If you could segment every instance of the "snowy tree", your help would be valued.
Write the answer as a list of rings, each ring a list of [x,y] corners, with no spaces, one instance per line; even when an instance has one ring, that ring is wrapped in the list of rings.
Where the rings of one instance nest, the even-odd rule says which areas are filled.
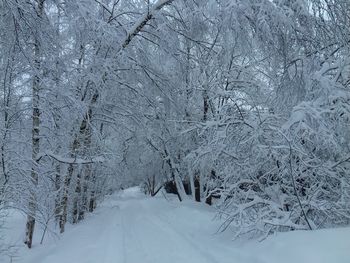
[[[77,223],[96,208],[98,202],[106,195],[125,187],[144,184],[147,193],[153,196],[164,186],[170,185],[180,201],[191,198],[214,206],[223,221],[222,229],[234,229],[236,235],[247,234],[267,235],[273,232],[300,229],[313,229],[348,224],[350,216],[349,203],[350,189],[348,175],[350,155],[349,147],[350,23],[350,5],[348,0],[276,0],[272,1],[250,0],[217,1],[171,0],[148,1],[130,0],[31,0],[25,1],[1,0],[0,8],[0,205],[17,207],[27,215],[25,243],[31,248],[35,226],[40,226],[45,233],[54,224],[62,234],[67,223]]]

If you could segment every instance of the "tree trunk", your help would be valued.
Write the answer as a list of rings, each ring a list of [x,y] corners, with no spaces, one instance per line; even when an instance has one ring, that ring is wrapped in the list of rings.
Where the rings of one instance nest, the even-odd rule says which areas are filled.
[[[37,158],[40,148],[40,132],[39,128],[40,122],[40,87],[41,81],[39,76],[40,66],[40,44],[39,40],[37,36],[35,36],[34,47],[34,58],[35,56],[34,66],[35,74],[33,78],[32,91],[32,115],[33,113],[32,120],[33,125],[32,130],[32,158],[31,181],[31,185],[28,209],[26,228],[25,244],[30,248],[32,247],[32,243],[33,235],[35,224],[35,217],[37,205],[36,200],[36,189],[38,182],[38,178],[37,169],[38,167]],[[37,13],[40,22],[43,14],[44,4],[45,0],[38,0]]]
[[[55,218],[58,222],[61,214],[61,205],[60,198],[61,180],[61,168],[59,163],[57,163],[55,167],[55,190],[56,194],[55,201]]]
[[[82,220],[85,216],[85,212],[88,211],[88,199],[87,197],[88,193],[89,183],[91,176],[91,165],[89,164],[87,164],[84,168],[83,190],[82,194],[81,203],[81,207],[79,211],[78,217],[78,221]]]
[[[208,117],[209,105],[209,98],[207,92],[207,90],[204,90],[203,93],[203,121],[207,121]]]
[[[194,175],[192,171],[189,171],[190,184],[191,190],[191,191],[192,198],[195,202],[196,198],[195,192],[196,194],[195,186]]]
[[[93,211],[96,207],[96,177],[93,172],[92,174],[91,172],[91,188],[90,192],[89,205],[88,210],[89,212],[93,212]]]
[[[183,184],[183,183],[180,177],[177,173],[176,171],[175,173],[174,180],[175,182],[178,194],[179,200],[182,201],[188,198],[187,197]]]
[[[1,152],[1,166],[4,179],[2,182],[0,193],[0,197],[2,197],[5,191],[5,188],[9,181],[9,174],[7,170],[6,163],[6,152],[5,154],[6,148],[5,149],[6,144],[6,140],[8,136],[10,126],[9,119],[9,112],[11,96],[11,92],[13,80],[13,76],[12,65],[14,61],[14,56],[13,54],[10,60],[9,58],[6,66],[3,89],[3,93],[4,115],[4,132],[2,137]],[[8,80],[8,84],[7,81],[7,75],[9,75]],[[0,198],[0,202],[2,201]]]
[[[75,192],[74,191],[73,205],[73,209],[72,213],[73,223],[74,224],[78,222],[78,214],[81,209],[80,205],[81,191],[81,177],[82,169],[79,169],[77,174]]]
[[[55,79],[54,77],[55,85],[55,89],[57,92],[60,88],[60,71],[59,67],[60,51],[60,37],[61,15],[60,0],[57,3],[57,21],[56,30],[57,44],[55,58],[56,58],[55,69]],[[55,180],[54,185],[56,194],[55,201],[55,216],[56,222],[59,222],[61,211],[61,188],[62,184],[61,171],[61,164],[58,162],[54,162],[53,164],[55,167]],[[54,134],[56,139],[59,138],[60,122],[61,118],[59,108],[54,108],[53,115],[54,123],[55,121],[54,128]],[[61,150],[61,145],[57,141],[55,142],[59,144],[55,153],[59,154]],[[56,100],[58,100],[58,96],[56,93]]]
[[[88,204],[87,203],[87,198],[89,182],[91,175],[92,165],[88,164],[84,166],[82,170],[84,175],[83,180],[82,184],[81,182],[82,188],[82,192],[80,206],[78,216],[78,221],[82,220],[84,217],[85,211],[87,211]],[[84,139],[84,155],[88,155],[89,154],[89,150],[91,146],[92,136],[92,132],[91,127],[92,126],[88,125],[85,130]],[[103,125],[100,130],[102,131],[102,130]]]
[[[195,177],[194,185],[195,187],[195,199],[197,202],[201,202],[201,192],[200,181],[200,177],[199,175]]]
[[[80,141],[81,143],[82,138],[84,138],[86,134],[86,128],[87,130],[89,125],[88,123],[92,116],[92,108],[91,108],[96,102],[98,98],[98,93],[96,90],[96,92],[92,98],[90,103],[90,107],[86,113],[82,121],[79,129],[79,133],[75,135],[75,138],[72,144],[71,155],[74,159],[76,157],[76,153],[80,146]],[[62,212],[62,213],[60,221],[60,232],[63,233],[65,228],[64,225],[66,224],[67,218],[68,196],[70,184],[72,177],[74,169],[74,165],[73,164],[69,164],[68,172],[67,173],[65,177],[63,189],[62,208],[61,206]],[[77,182],[77,185],[75,190],[77,191],[77,187],[79,187],[79,192],[80,190],[80,178],[78,178],[79,182]]]
[[[63,193],[61,204],[61,212],[59,221],[60,233],[63,233],[65,230],[65,225],[67,220],[67,216],[68,198],[70,182],[73,174],[74,167],[73,169],[73,164],[69,164],[67,173],[64,180]]]

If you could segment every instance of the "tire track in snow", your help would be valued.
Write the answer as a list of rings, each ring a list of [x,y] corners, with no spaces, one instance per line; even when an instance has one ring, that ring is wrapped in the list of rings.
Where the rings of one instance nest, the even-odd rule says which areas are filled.
[[[138,228],[138,224],[137,219],[141,217],[138,216],[140,208],[134,201],[125,206],[121,212],[121,215],[123,223],[123,227],[124,242],[123,246],[124,254],[124,263],[144,262],[147,263],[154,263],[151,257],[150,253],[147,253],[147,244],[142,244],[141,240],[144,234],[142,231],[136,231]]]
[[[171,228],[157,217],[153,215],[152,203],[147,203],[150,207],[145,207],[144,201],[132,202],[122,211],[124,219],[126,218],[129,220],[124,225],[124,229],[127,230],[127,237],[128,241],[125,247],[136,246],[141,260],[152,263],[159,262],[164,262],[176,259],[175,263],[184,260],[188,263],[188,258],[191,257],[191,262],[212,263],[221,263],[214,258],[213,256],[197,246],[193,240],[190,240]],[[125,263],[134,262],[126,260]],[[134,257],[136,255],[130,255]]]
[[[172,237],[176,236],[178,240],[182,240],[181,243],[186,244],[186,248],[187,247],[193,248],[190,250],[195,252],[201,256],[198,257],[203,257],[203,261],[202,259],[201,262],[216,263],[222,263],[218,261],[213,257],[213,256],[206,251],[202,249],[197,245],[196,245],[195,241],[191,240],[184,235],[170,227],[170,225],[168,225],[163,222],[158,217],[148,216],[150,217],[146,218],[147,220],[156,226],[162,226],[161,228],[163,232],[166,232],[166,235]]]

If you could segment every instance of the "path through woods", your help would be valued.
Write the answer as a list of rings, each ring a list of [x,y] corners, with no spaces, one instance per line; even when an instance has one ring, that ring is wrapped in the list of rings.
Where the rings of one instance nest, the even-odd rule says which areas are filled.
[[[161,195],[155,198],[151,198],[140,193],[139,188],[131,188],[119,193],[108,197],[99,208],[84,221],[76,225],[69,226],[66,232],[58,238],[49,235],[44,244],[39,246],[39,240],[35,240],[33,249],[29,250],[24,247],[20,248],[17,257],[11,262],[28,263],[60,263],[64,262],[85,263],[224,263],[277,263],[281,262],[290,263],[294,262],[317,263],[335,262],[340,263],[346,263],[350,257],[350,228],[335,229],[307,232],[298,231],[276,235],[262,242],[252,240],[243,244],[239,241],[232,242],[232,232],[216,233],[220,222],[214,219],[215,213],[214,208],[201,203],[190,201],[178,202],[176,197]],[[21,226],[22,222],[14,220],[12,226]]]
[[[226,241],[222,235],[216,234],[217,227],[213,220],[214,212],[211,208],[201,204],[196,204],[189,202],[185,205],[179,203],[175,200],[166,199],[162,196],[158,198],[148,198],[139,192],[139,188],[131,188],[118,195],[113,196],[104,202],[98,210],[85,221],[71,228],[56,242],[48,246],[37,247],[20,261],[28,263],[60,263],[64,262],[105,263],[135,263],[139,262],[148,263],[170,263],[174,262],[209,263],[218,263],[233,262],[234,258],[237,262],[261,262],[243,256]],[[203,230],[203,225],[207,226]]]

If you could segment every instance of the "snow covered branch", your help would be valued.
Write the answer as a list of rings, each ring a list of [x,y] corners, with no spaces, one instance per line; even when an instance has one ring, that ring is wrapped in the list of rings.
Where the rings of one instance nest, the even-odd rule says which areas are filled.
[[[71,158],[66,158],[48,151],[45,152],[40,154],[39,155],[37,161],[38,162],[44,157],[46,156],[51,158],[61,163],[70,164],[87,164],[100,163],[105,161],[104,157],[101,156],[97,157],[92,157],[89,159]]]
[[[164,6],[169,5],[175,0],[158,0],[148,12],[139,19],[129,31],[127,34],[126,38],[123,42],[122,47],[122,49],[126,48],[134,37],[142,30],[147,23],[149,21],[154,17],[155,13],[161,10]]]

